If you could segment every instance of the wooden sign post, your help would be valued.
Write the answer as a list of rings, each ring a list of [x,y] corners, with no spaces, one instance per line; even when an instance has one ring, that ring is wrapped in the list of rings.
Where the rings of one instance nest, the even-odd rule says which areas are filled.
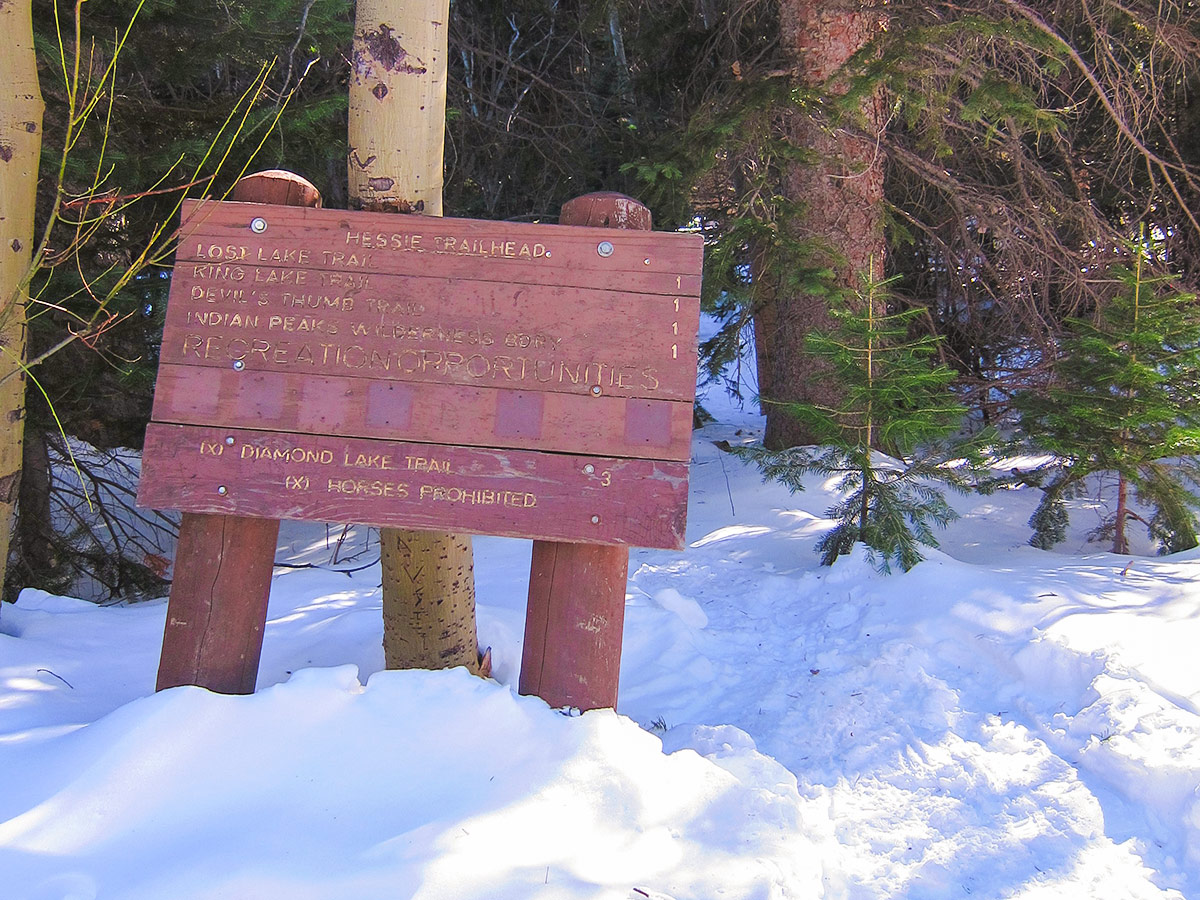
[[[181,521],[156,690],[193,683],[221,693],[252,694],[256,682],[279,528],[279,519],[185,512]],[[249,203],[319,206],[322,198],[314,186],[289,172],[272,171],[246,177],[234,187],[233,199]]]
[[[553,543],[680,548],[685,524],[702,245],[700,236],[600,228],[513,224],[209,201],[186,204],[162,347],[153,418],[147,431],[139,503],[227,517],[290,518],[532,538]],[[169,624],[195,636],[197,616],[176,614],[174,589]],[[606,611],[606,624],[619,649],[620,619]],[[187,681],[187,666],[168,678],[160,673],[160,686]],[[558,625],[543,627],[543,647],[554,647]],[[214,573],[185,574],[177,564],[177,579],[211,580]],[[563,704],[592,705],[591,696],[570,694]],[[615,702],[615,687],[600,703]]]
[[[519,687],[519,693],[540,696],[552,706],[584,709],[615,708],[617,701],[629,556],[627,547],[534,540]],[[652,222],[649,209],[620,194],[593,194],[575,199],[562,207],[560,224],[650,231]]]

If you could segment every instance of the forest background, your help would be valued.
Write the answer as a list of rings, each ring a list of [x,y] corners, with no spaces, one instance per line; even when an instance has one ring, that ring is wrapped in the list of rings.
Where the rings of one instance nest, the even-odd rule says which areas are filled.
[[[593,190],[620,190],[648,203],[660,228],[700,228],[707,238],[705,305],[726,326],[702,348],[702,365],[732,390],[766,398],[767,448],[775,452],[819,438],[797,409],[839,407],[841,389],[807,334],[839,327],[829,311],[871,315],[875,296],[904,323],[901,346],[923,341],[950,376],[944,388],[973,430],[996,424],[1019,437],[1096,431],[1109,455],[1058,442],[1058,458],[1101,468],[1131,464],[1136,489],[1141,466],[1188,454],[1194,432],[1148,428],[1156,447],[1134,453],[1128,427],[1097,422],[1086,412],[1115,394],[1145,406],[1119,372],[1098,388],[1072,382],[1103,366],[1062,367],[1105,345],[1120,359],[1140,358],[1123,336],[1142,332],[1142,300],[1162,301],[1176,318],[1156,319],[1150,343],[1166,349],[1140,376],[1171,373],[1157,424],[1194,426],[1197,367],[1175,365],[1196,352],[1194,291],[1200,272],[1200,7],[1189,0],[1155,3],[1132,0],[830,3],[793,0],[579,0],[452,1],[444,206],[449,216],[553,222],[563,201]],[[317,184],[330,208],[347,206],[346,115],[354,5],[343,0],[124,0],[75,4],[35,0],[33,14],[45,114],[37,234],[51,215],[63,142],[72,142],[63,177],[68,196],[103,223],[86,247],[50,259],[31,287],[28,358],[63,345],[31,370],[39,389],[28,390],[18,518],[5,581],[6,599],[26,584],[63,592],[86,572],[106,597],[162,596],[165,560],[140,535],[114,546],[109,521],[52,512],[84,507],[63,432],[98,448],[139,447],[149,413],[170,261],[143,269],[95,316],[94,288],[139,254],[187,190],[221,195],[244,167],[292,169]],[[85,132],[71,136],[59,34],[70,53],[77,43],[95,83],[115,60],[106,106]],[[1191,496],[1176,494],[1178,522],[1147,521],[1166,550],[1195,544]],[[123,502],[110,473],[77,454],[83,481],[97,502]],[[757,357],[755,378],[732,367],[752,333]],[[1046,412],[1085,398],[1076,421],[1049,423]],[[1066,469],[1046,477],[1050,502],[1073,484]],[[1056,508],[1049,502],[1040,534],[1052,543]]]

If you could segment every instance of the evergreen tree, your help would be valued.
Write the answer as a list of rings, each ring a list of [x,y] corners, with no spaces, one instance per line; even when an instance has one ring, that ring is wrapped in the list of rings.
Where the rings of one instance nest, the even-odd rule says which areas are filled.
[[[1137,499],[1154,510],[1151,520],[1144,522],[1162,553],[1196,547],[1195,499],[1187,489],[1200,483],[1195,455],[1200,451],[1200,319],[1195,295],[1175,289],[1171,277],[1150,275],[1151,262],[1144,232],[1141,241],[1128,247],[1133,264],[1113,267],[1116,295],[1092,320],[1070,320],[1045,393],[1030,391],[1018,397],[1025,431],[1036,445],[1058,457],[1042,500],[1030,521],[1033,545],[1048,549],[1063,538],[1067,521],[1064,503],[1090,474],[1110,471],[1117,476],[1117,506],[1097,531],[1112,538],[1113,553],[1129,553],[1126,529],[1129,519],[1142,519],[1129,505],[1129,487]]]
[[[936,484],[962,491],[969,489],[986,432],[970,440],[953,440],[966,412],[948,390],[955,372],[935,360],[940,341],[931,335],[913,335],[921,309],[888,310],[884,283],[867,278],[853,305],[833,309],[834,330],[809,335],[806,350],[824,360],[842,391],[836,407],[792,402],[785,409],[820,439],[824,445],[772,451],[759,446],[739,451],[758,465],[766,478],[782,481],[792,491],[803,490],[802,476],[812,473],[835,477],[842,499],[825,513],[838,523],[817,545],[826,566],[861,541],[885,572],[894,562],[906,571],[922,559],[918,545],[937,546],[932,527],[943,527],[956,516]]]
[[[1013,394],[1034,381],[1054,354],[1062,323],[1104,301],[1094,273],[1098,248],[1113,248],[1140,217],[1160,233],[1168,264],[1193,291],[1200,276],[1200,224],[1195,213],[1200,182],[1200,108],[1195,89],[1200,72],[1200,5],[1182,0],[1140,5],[1112,0],[1083,4],[1052,0],[896,0],[862,5],[842,1],[823,4],[769,4],[710,4],[729,13],[728,44],[715,42],[704,55],[706,92],[679,107],[687,123],[636,169],[658,202],[672,195],[699,214],[713,250],[704,285],[710,309],[727,327],[703,346],[710,374],[735,356],[753,318],[763,397],[799,397],[774,388],[787,356],[805,352],[801,334],[815,315],[772,326],[771,315],[794,315],[775,302],[777,295],[811,297],[824,304],[823,286],[844,287],[836,238],[830,247],[822,217],[837,218],[844,208],[808,188],[795,190],[788,177],[817,174],[849,156],[817,140],[788,140],[805,118],[818,135],[843,137],[851,150],[869,145],[871,161],[884,160],[883,227],[888,240],[886,273],[904,275],[894,290],[910,305],[925,306],[932,327],[946,339],[941,355],[958,373],[958,396],[988,421],[1006,419]],[[811,7],[835,29],[854,5],[887,19],[887,27],[824,77],[809,80],[797,67],[787,34],[797,8]],[[871,181],[864,159],[834,180]],[[885,97],[886,123],[868,114]],[[801,36],[813,43],[829,32],[811,28]],[[648,57],[634,65],[639,72],[655,65]],[[859,46],[845,34],[837,44]]]

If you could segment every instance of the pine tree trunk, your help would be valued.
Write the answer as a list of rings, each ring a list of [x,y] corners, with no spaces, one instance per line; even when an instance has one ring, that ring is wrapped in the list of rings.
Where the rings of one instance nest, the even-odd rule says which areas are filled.
[[[887,119],[882,96],[874,96],[863,102],[864,134],[855,134],[843,129],[834,130],[798,109],[785,116],[783,128],[791,145],[813,151],[817,162],[793,162],[784,179],[783,194],[804,208],[800,221],[789,223],[796,237],[819,244],[818,255],[836,274],[838,284],[852,290],[860,286],[859,276],[873,264],[881,272],[886,249],[883,233],[883,163],[873,136],[881,131]],[[824,297],[797,293],[779,285],[768,286],[766,305],[755,317],[760,393],[766,400],[834,405],[841,395],[835,382],[827,376],[823,364],[804,352],[805,337],[810,330],[827,328],[831,323]],[[867,11],[859,0],[782,0],[780,7],[781,42],[803,87],[824,85],[839,67],[877,33],[881,26],[880,14]],[[812,442],[814,437],[777,404],[766,403],[766,446],[776,449]]]
[[[13,531],[20,481],[25,408],[25,379],[19,368],[26,352],[26,314],[27,292],[22,285],[26,278],[31,257],[43,110],[33,47],[30,0],[3,0],[0,4],[0,104],[0,586],[3,582]]]
[[[1125,555],[1129,553],[1128,544],[1126,536],[1126,526],[1128,518],[1128,480],[1122,472],[1118,477],[1118,486],[1117,507],[1114,517],[1114,525],[1112,553]]]
[[[449,0],[360,0],[357,5],[349,103],[349,188],[351,205],[370,210],[441,216]],[[384,646],[387,668],[444,668],[464,666],[475,672],[481,670],[476,635],[472,544],[469,536],[382,529],[382,536]]]

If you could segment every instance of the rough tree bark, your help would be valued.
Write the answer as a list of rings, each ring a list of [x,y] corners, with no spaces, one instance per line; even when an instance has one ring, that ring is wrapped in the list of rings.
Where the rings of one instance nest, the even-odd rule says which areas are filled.
[[[25,379],[20,367],[25,357],[27,293],[24,286],[31,258],[39,156],[42,133],[43,102],[38,84],[33,44],[30,0],[0,0],[0,91],[0,587],[3,583],[19,494],[24,426]]]
[[[351,205],[368,210],[441,215],[449,0],[361,0],[357,3],[349,103],[349,188]],[[447,668],[461,665],[480,672],[476,631],[472,544],[469,536],[381,529],[385,660],[388,668]]]
[[[863,102],[863,132],[833,127],[801,110],[791,110],[783,119],[786,138],[794,146],[812,151],[815,162],[792,162],[782,185],[784,196],[802,207],[800,220],[789,223],[796,236],[816,245],[817,258],[835,271],[838,285],[852,289],[859,286],[859,272],[882,271],[886,249],[883,234],[883,161],[874,138],[885,127],[886,111],[881,95]],[[803,352],[806,333],[831,325],[825,297],[797,293],[777,284],[767,290],[771,297],[755,315],[760,394],[765,400],[767,423],[764,441],[772,450],[812,442],[813,437],[777,403],[796,402],[834,404],[839,396],[837,385],[825,375],[820,361]],[[780,40],[801,87],[826,85],[845,61],[869,42],[882,26],[882,14],[864,0],[780,0]]]

